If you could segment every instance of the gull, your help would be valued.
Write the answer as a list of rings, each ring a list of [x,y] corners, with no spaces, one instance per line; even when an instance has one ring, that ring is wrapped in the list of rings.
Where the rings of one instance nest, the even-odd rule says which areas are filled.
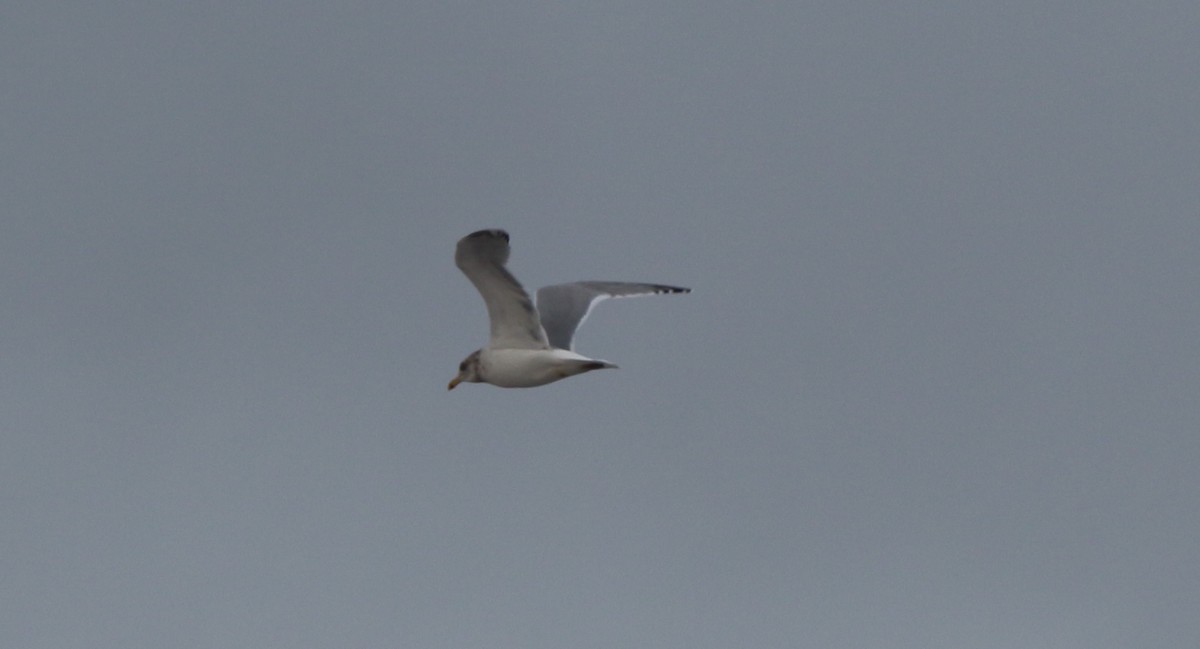
[[[448,389],[452,389],[462,382],[488,383],[502,387],[535,387],[594,370],[618,367],[610,362],[589,358],[574,352],[573,336],[596,303],[608,298],[691,292],[688,288],[646,283],[584,281],[547,286],[537,290],[537,307],[513,275],[505,267],[510,253],[509,236],[504,230],[489,229],[475,232],[464,237],[456,244],[455,263],[481,294],[486,306],[490,323],[490,337],[487,346],[472,353],[460,363],[458,374],[449,382]]]

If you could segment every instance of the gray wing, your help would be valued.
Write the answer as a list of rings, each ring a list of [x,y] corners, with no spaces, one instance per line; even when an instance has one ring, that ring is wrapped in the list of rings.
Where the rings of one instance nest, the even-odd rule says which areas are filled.
[[[584,281],[543,287],[537,291],[537,308],[550,345],[555,348],[573,350],[573,336],[596,303],[607,298],[629,297],[673,293],[688,293],[692,289],[657,284],[595,281]]]
[[[456,247],[455,264],[475,286],[485,302],[490,322],[490,348],[548,349],[547,340],[530,297],[519,283],[504,267],[510,252],[508,234],[502,230],[480,230],[460,239]]]

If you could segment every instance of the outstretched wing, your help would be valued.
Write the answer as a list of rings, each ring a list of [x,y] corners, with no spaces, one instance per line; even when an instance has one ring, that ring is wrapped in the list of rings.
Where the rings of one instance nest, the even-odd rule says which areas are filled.
[[[688,293],[692,289],[655,284],[620,282],[584,281],[543,287],[537,291],[537,309],[540,314],[541,324],[546,333],[550,346],[573,351],[573,336],[596,303],[607,298],[629,297],[673,293]]]
[[[538,319],[537,312],[529,296],[520,284],[504,267],[510,252],[508,235],[504,230],[479,230],[459,240],[456,247],[455,264],[476,287],[485,302],[490,322],[490,348],[548,349],[547,338]]]

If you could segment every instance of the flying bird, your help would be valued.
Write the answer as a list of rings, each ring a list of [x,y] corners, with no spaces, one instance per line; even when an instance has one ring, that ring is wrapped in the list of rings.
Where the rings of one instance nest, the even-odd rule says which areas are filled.
[[[609,298],[691,292],[689,288],[644,283],[585,281],[546,286],[538,290],[536,307],[529,295],[505,266],[510,254],[509,236],[504,230],[490,229],[473,232],[457,242],[455,263],[477,289],[485,302],[490,322],[490,337],[487,346],[472,353],[460,363],[458,374],[449,382],[448,389],[452,389],[462,382],[483,382],[502,387],[536,387],[593,370],[618,367],[610,362],[589,358],[574,352],[573,335],[597,302]]]

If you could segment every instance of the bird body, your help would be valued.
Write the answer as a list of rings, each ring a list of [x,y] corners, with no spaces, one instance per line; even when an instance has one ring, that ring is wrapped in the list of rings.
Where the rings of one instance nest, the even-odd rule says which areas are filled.
[[[617,368],[614,364],[602,360],[592,359],[570,351],[561,349],[532,350],[528,349],[495,349],[483,348],[479,358],[481,375],[485,377],[487,382],[500,387],[535,387],[596,369]]]

